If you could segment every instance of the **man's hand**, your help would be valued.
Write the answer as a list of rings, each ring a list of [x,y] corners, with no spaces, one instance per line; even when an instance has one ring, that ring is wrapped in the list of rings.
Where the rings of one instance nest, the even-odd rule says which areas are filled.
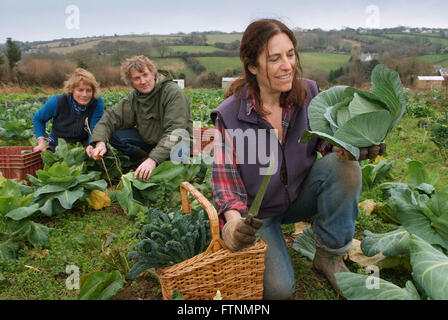
[[[379,155],[383,155],[386,151],[386,144],[384,143],[379,144],[381,145],[377,145],[367,148],[360,148],[360,155],[358,161],[360,161],[368,159],[373,160]],[[332,151],[334,152],[338,152],[341,154],[341,158],[354,161],[356,159],[349,152],[343,149],[336,146],[333,146]]]
[[[157,164],[153,159],[149,158],[143,162],[136,170],[134,175],[134,179],[137,179],[146,180],[150,179],[151,174],[157,165]]]
[[[255,235],[259,228],[263,225],[262,219],[252,218],[251,224],[246,223],[245,218],[243,218],[239,215],[233,215],[231,219],[227,219],[227,221],[222,230],[222,237],[226,245],[230,250],[235,251],[251,246],[255,240]],[[228,217],[227,213],[225,217]]]
[[[95,159],[93,160],[98,160],[102,158],[103,156],[107,151],[106,144],[103,142],[100,141],[96,143],[96,147],[94,148],[91,146],[90,145],[86,147],[86,150],[85,150],[88,157]]]
[[[45,139],[43,138],[39,138],[38,141],[38,146],[37,146],[33,148],[33,152],[40,152],[45,151],[47,147],[46,148]]]

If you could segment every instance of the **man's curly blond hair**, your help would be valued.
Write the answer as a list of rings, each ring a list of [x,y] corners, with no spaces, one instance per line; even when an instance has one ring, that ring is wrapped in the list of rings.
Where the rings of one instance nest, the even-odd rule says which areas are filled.
[[[77,68],[68,78],[64,83],[63,91],[68,95],[72,95],[75,88],[83,83],[83,84],[91,86],[94,98],[97,99],[99,98],[99,85],[95,78],[93,74],[86,70],[82,68]]]
[[[121,66],[121,77],[126,85],[132,86],[131,75],[131,70],[134,69],[139,72],[143,72],[145,65],[152,74],[157,78],[157,69],[153,62],[145,56],[141,55],[139,56],[134,56],[125,60]]]

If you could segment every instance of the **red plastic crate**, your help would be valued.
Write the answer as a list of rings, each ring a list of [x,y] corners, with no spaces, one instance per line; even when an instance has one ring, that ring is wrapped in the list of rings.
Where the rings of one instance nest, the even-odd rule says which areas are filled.
[[[41,156],[40,152],[32,152],[24,154],[20,153],[24,150],[32,151],[33,147],[31,146],[13,146],[11,147],[0,147],[0,170],[2,174],[5,178],[11,179],[26,180],[28,174],[35,175],[35,172],[40,169],[43,169],[44,165]]]
[[[192,155],[197,155],[202,152],[203,152],[205,147],[211,143],[212,143],[214,139],[213,132],[214,128],[197,127],[193,127],[194,144],[193,146]],[[198,143],[200,139],[200,146]]]

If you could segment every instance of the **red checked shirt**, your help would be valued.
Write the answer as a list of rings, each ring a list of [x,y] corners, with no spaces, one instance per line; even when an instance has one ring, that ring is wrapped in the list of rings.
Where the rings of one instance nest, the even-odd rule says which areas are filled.
[[[214,159],[212,169],[211,183],[213,191],[214,202],[218,209],[218,214],[221,228],[224,226],[225,220],[223,213],[229,210],[235,210],[240,212],[242,216],[247,215],[247,194],[241,177],[239,171],[239,167],[236,161],[236,154],[235,150],[232,146],[232,139],[226,132],[222,119],[218,115],[215,121],[215,129],[219,131],[221,135],[221,141],[215,137]],[[280,143],[284,145],[286,137],[287,129],[289,125],[291,116],[291,106],[282,109],[282,123],[283,133]],[[331,145],[327,142],[320,139],[315,150],[324,155],[331,150]],[[248,115],[252,112],[256,112],[254,99],[248,99],[247,110]],[[283,179],[285,173],[283,165],[280,172]],[[272,127],[268,120],[264,117],[263,119]]]

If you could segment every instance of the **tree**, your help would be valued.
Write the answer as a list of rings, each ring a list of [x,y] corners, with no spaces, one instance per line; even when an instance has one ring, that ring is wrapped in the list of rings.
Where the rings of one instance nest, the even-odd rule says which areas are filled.
[[[0,82],[3,74],[3,70],[2,66],[5,62],[4,56],[0,53]]]
[[[6,47],[7,45],[6,51],[6,55],[8,59],[8,63],[10,76],[12,80],[12,78],[13,72],[12,74],[13,69],[21,59],[21,51],[17,44],[13,42],[11,38],[7,38]]]

